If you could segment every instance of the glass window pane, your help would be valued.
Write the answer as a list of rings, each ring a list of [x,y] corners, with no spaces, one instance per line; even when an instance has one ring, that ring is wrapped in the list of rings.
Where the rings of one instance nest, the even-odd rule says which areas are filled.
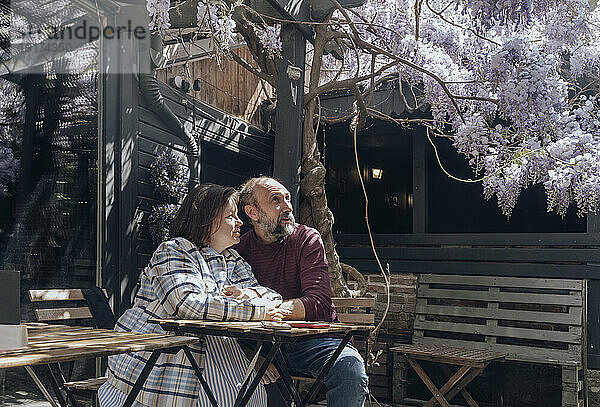
[[[20,270],[21,274],[22,319],[34,320],[26,295],[28,288],[51,288],[88,287],[96,284],[96,236],[98,133],[97,85],[98,81],[98,42],[83,46],[41,66],[37,74],[25,73],[0,80],[0,269]]]

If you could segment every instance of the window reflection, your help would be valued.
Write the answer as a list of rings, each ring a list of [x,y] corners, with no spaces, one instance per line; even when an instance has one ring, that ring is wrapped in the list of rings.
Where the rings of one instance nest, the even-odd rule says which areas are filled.
[[[97,104],[97,44],[91,43],[44,65],[42,73],[11,75],[0,80],[0,269],[20,270],[21,274],[22,318],[32,320],[33,316],[25,294],[29,288],[85,287],[94,285],[96,260],[97,150],[98,113]]]

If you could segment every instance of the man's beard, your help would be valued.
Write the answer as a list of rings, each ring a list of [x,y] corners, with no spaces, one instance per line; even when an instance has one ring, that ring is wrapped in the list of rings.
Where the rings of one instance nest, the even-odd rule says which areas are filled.
[[[269,218],[267,214],[258,207],[259,215],[257,226],[260,228],[267,239],[274,242],[282,239],[292,234],[295,228],[295,219],[292,213],[280,214],[275,221]],[[282,223],[282,220],[288,220],[291,222]]]

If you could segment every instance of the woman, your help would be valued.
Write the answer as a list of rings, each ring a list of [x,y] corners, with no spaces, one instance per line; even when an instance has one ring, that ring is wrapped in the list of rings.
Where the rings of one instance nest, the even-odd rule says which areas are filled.
[[[135,298],[133,307],[124,313],[117,322],[115,330],[148,333],[165,333],[159,325],[147,323],[148,318],[166,318],[222,320],[281,320],[286,311],[276,308],[281,302],[281,296],[268,288],[259,286],[248,265],[231,246],[239,242],[241,222],[237,215],[237,193],[233,188],[204,183],[192,190],[184,200],[170,228],[171,239],[159,245],[141,276],[141,287]],[[177,355],[161,355],[134,404],[138,407],[169,406],[185,407],[210,406],[209,400],[185,355],[180,351]],[[225,407],[232,406],[249,363],[237,342],[232,338],[208,336],[203,344],[191,347],[220,406]],[[99,389],[98,395],[101,407],[120,407],[149,357],[149,351],[109,357],[107,382]],[[252,396],[248,405],[253,407],[266,406],[266,392],[261,384]]]

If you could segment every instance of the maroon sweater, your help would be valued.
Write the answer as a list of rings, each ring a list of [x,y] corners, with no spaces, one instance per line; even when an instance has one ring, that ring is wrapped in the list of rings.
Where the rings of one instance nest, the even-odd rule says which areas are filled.
[[[261,285],[271,288],[280,293],[285,300],[299,298],[305,308],[306,320],[319,321],[333,321],[337,319],[334,306],[331,301],[330,283],[327,263],[324,246],[318,231],[298,223],[293,233],[279,242],[267,244],[260,240],[253,230],[246,233],[242,236],[239,244],[233,247],[250,265],[254,274]]]

